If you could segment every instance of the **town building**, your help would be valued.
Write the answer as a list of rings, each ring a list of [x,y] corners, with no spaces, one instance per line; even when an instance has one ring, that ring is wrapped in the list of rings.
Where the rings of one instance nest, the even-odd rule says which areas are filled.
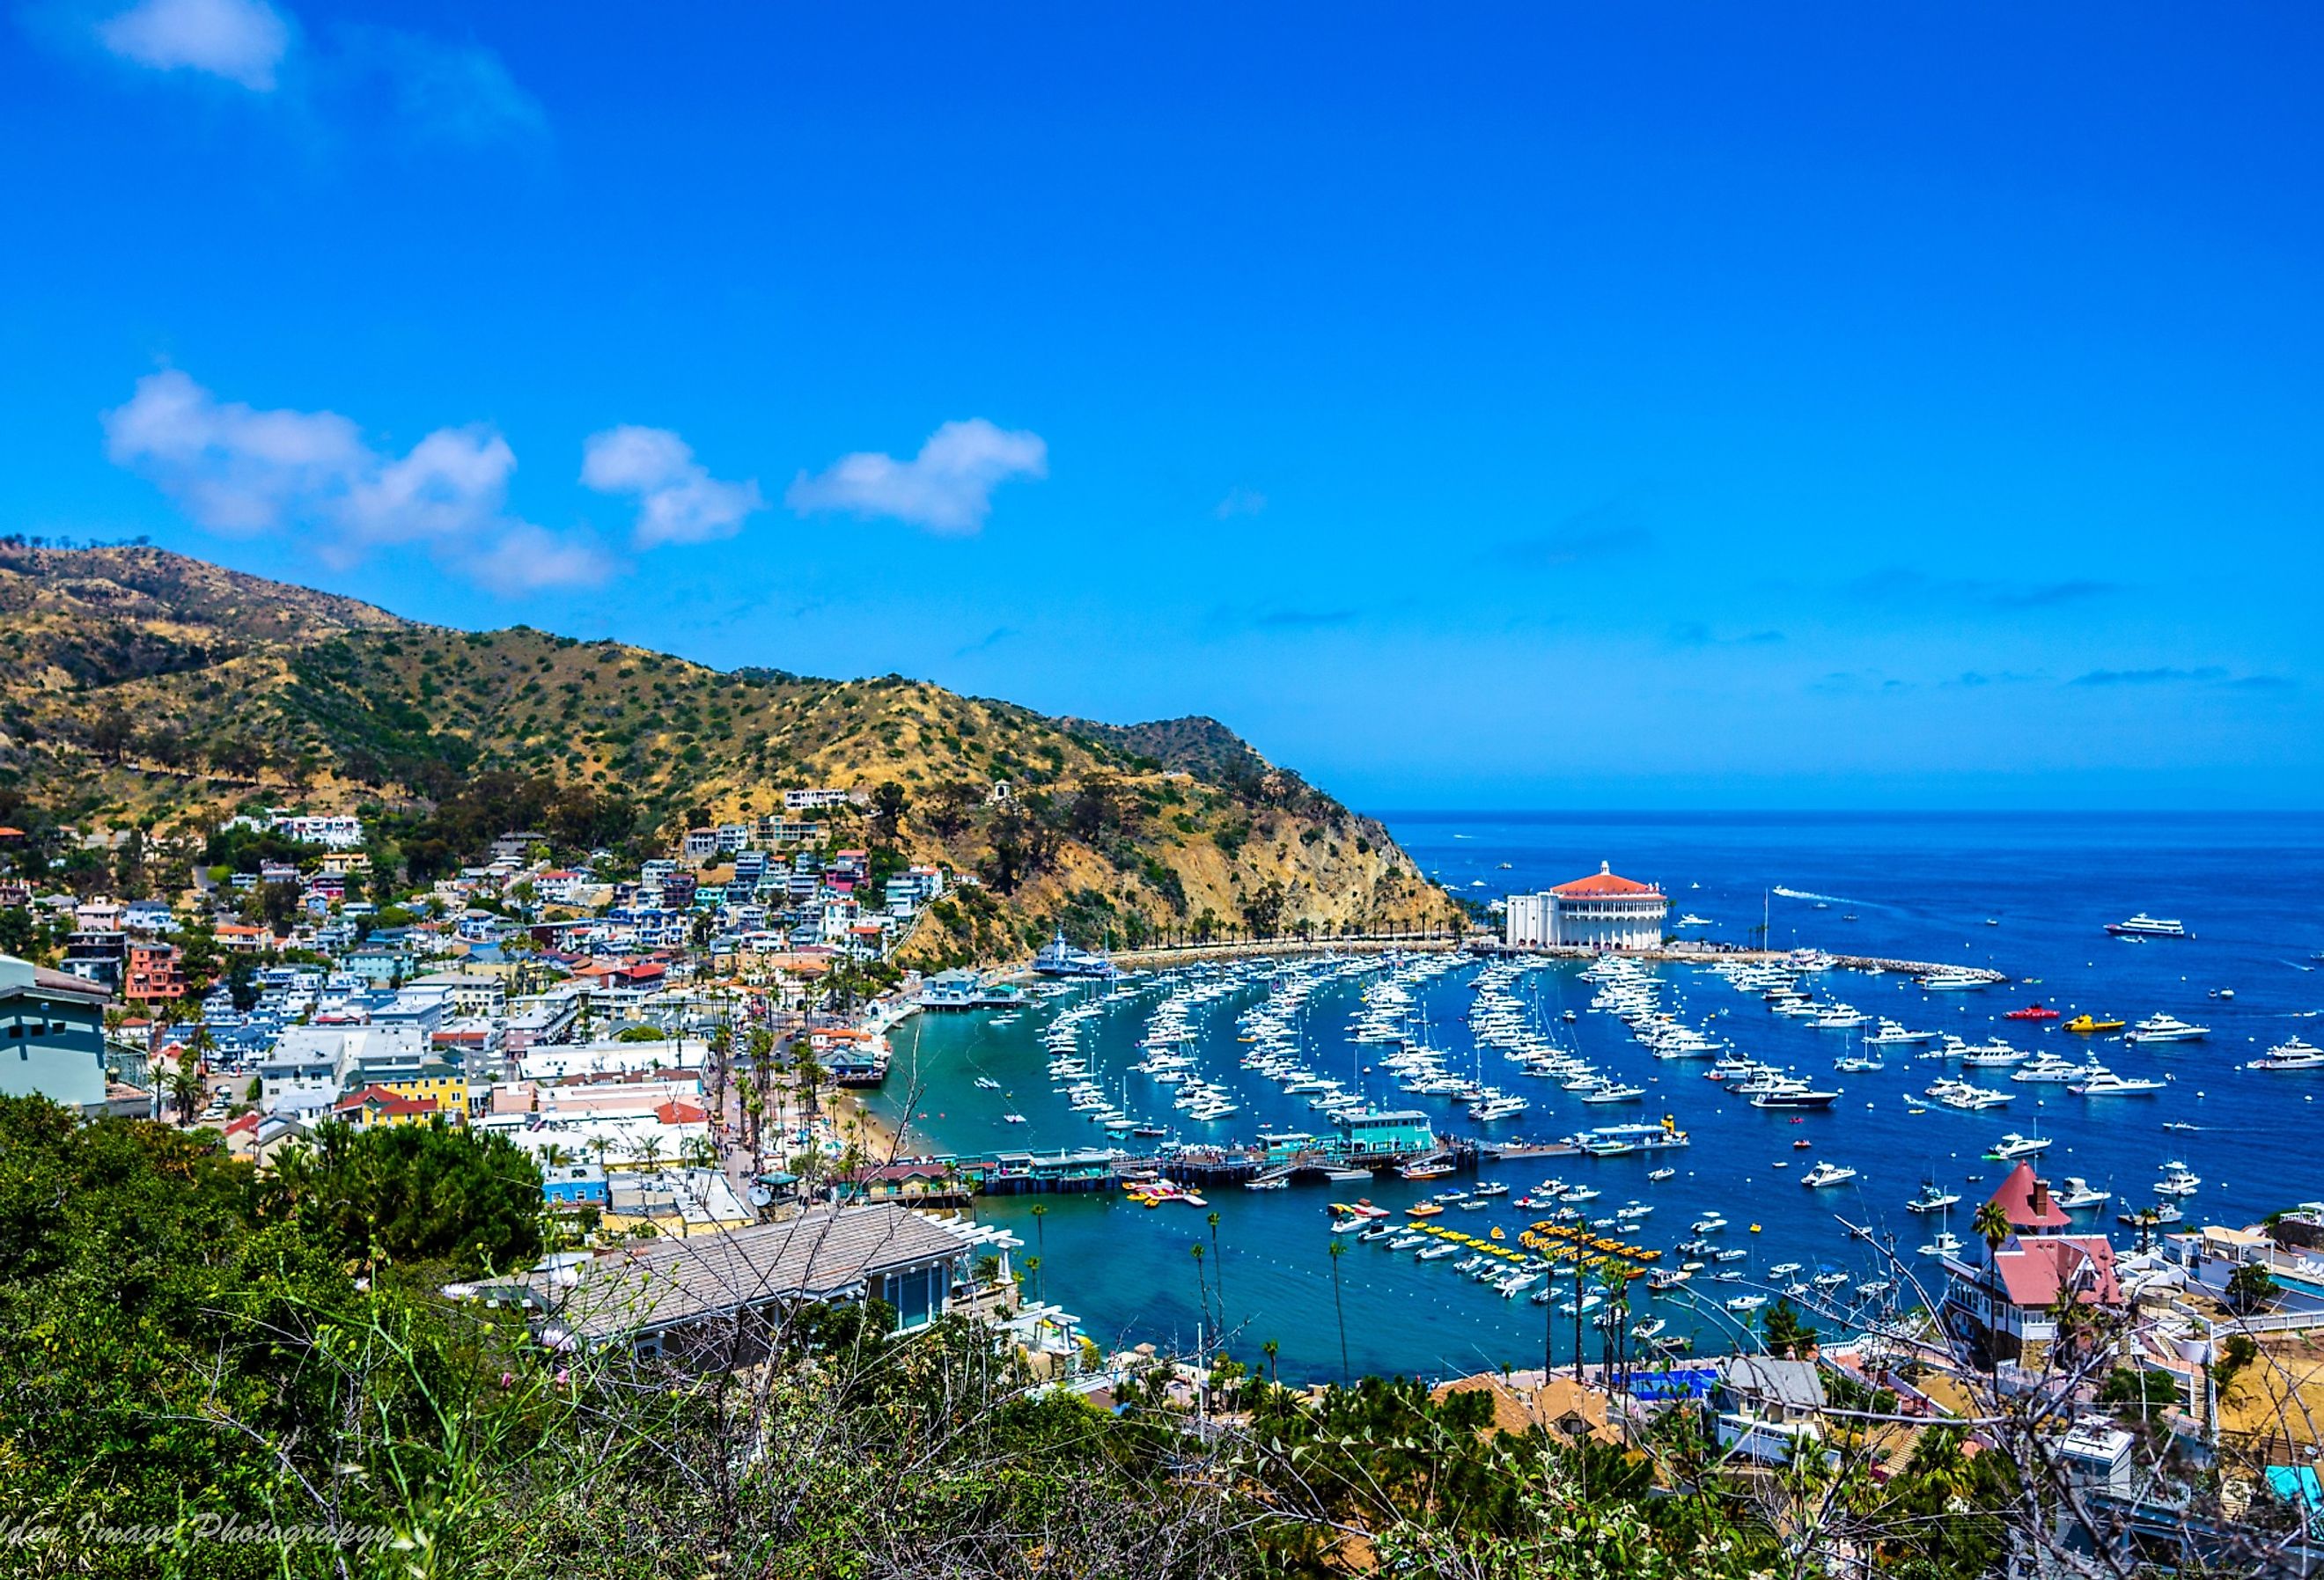
[[[803,788],[784,790],[784,809],[793,812],[813,810],[845,805],[853,798],[853,791],[838,788]]]
[[[2012,1233],[1976,1262],[1962,1255],[1944,1259],[1948,1282],[1941,1308],[1946,1329],[1987,1359],[2019,1361],[2037,1346],[2045,1348],[2059,1337],[2058,1312],[2067,1302],[2104,1313],[2119,1313],[2126,1301],[2116,1273],[2115,1250],[2106,1235],[2070,1234],[2073,1223],[2028,1163],[2021,1160],[1989,1198],[2006,1216]]]
[[[954,1287],[972,1282],[977,1246],[969,1225],[952,1227],[894,1204],[811,1210],[785,1220],[712,1234],[645,1242],[529,1277],[527,1287],[541,1338],[555,1347],[631,1345],[639,1353],[706,1369],[753,1364],[767,1354],[767,1333],[787,1309],[804,1303],[877,1298],[892,1309],[899,1332],[926,1326],[949,1309]]]
[[[1657,886],[1612,874],[1609,863],[1601,863],[1601,872],[1534,894],[1509,896],[1505,909],[1505,941],[1510,947],[1577,947],[1606,949],[1648,948],[1661,945],[1670,901]]]
[[[44,968],[14,956],[0,956],[0,1095],[45,1097],[94,1118],[106,1112],[106,1074],[104,1060],[104,1008],[108,993],[81,977]]]
[[[176,946],[159,942],[132,941],[126,947],[122,994],[124,999],[143,1004],[174,1002],[183,997],[187,989],[182,953]]]

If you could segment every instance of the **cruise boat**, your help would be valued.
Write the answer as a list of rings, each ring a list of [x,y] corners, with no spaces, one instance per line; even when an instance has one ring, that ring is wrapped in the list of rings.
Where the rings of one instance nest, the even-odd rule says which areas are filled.
[[[2006,1132],[1986,1155],[1990,1160],[2007,1161],[2038,1155],[2050,1148],[2052,1143],[2050,1138],[2030,1137],[2015,1132]]]
[[[2324,1067],[2324,1049],[2318,1049],[2296,1035],[2289,1040],[2270,1049],[2264,1057],[2248,1062],[2246,1067],[2255,1070],[2296,1070]]]
[[[2140,1021],[2127,1035],[2126,1039],[2133,1043],[2191,1041],[2201,1039],[2209,1035],[2210,1028],[2183,1021],[2170,1014],[2158,1012]]]
[[[2117,937],[2187,938],[2192,937],[2180,919],[2153,918],[2143,911],[2122,922],[2107,924],[2106,932]]]
[[[1960,1194],[1944,1192],[1932,1179],[1923,1180],[1919,1195],[1906,1205],[1907,1210],[1918,1214],[1941,1212],[1960,1202]]]
[[[2101,1070],[2083,1079],[2070,1085],[2067,1090],[2077,1095],[2087,1097],[2142,1095],[2153,1094],[2163,1089],[2164,1082],[2149,1078],[2124,1077],[2107,1070]]]
[[[2075,1034],[2090,1035],[2116,1032],[2125,1029],[2126,1023],[2121,1018],[2095,1016],[2084,1012],[2063,1023],[2063,1030]]]
[[[1800,1080],[1784,1079],[1776,1081],[1752,1097],[1751,1104],[1755,1108],[1785,1110],[1828,1110],[1841,1094],[1837,1090],[1819,1090]]]
[[[2052,1191],[2052,1200],[2061,1209],[2068,1211],[2085,1210],[2100,1206],[2111,1199],[2111,1193],[2093,1188],[2083,1177],[2067,1176],[2064,1182],[2064,1188]]]
[[[1857,1177],[1858,1171],[1852,1168],[1820,1161],[1801,1177],[1800,1185],[1812,1188],[1841,1184]]]
[[[1965,967],[1940,966],[1919,978],[1919,984],[1924,990],[1935,992],[1978,990],[1990,985],[1990,979],[1983,974]]]

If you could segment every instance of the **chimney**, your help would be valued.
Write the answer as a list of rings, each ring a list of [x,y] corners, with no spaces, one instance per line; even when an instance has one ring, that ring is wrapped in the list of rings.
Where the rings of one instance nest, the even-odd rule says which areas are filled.
[[[2050,1201],[2050,1191],[2046,1181],[2037,1176],[2033,1182],[2031,1196],[2031,1206],[2036,1215],[2045,1215],[2048,1209]]]

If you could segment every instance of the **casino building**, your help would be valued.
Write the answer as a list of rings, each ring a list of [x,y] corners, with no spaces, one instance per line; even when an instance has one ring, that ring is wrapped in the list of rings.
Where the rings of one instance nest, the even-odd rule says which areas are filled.
[[[1561,945],[1617,949],[1653,947],[1661,944],[1670,901],[1656,886],[1611,874],[1609,864],[1601,863],[1601,872],[1535,894],[1510,896],[1506,903],[1506,943],[1514,947]]]

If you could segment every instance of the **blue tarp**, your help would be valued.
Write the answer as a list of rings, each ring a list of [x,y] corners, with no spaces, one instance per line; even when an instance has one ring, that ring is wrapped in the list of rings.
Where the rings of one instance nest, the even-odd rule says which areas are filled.
[[[1627,1391],[1635,1398],[1641,1400],[1702,1400],[1708,1397],[1719,1380],[1718,1369],[1708,1367],[1674,1368],[1668,1372],[1633,1374],[1628,1382]]]

